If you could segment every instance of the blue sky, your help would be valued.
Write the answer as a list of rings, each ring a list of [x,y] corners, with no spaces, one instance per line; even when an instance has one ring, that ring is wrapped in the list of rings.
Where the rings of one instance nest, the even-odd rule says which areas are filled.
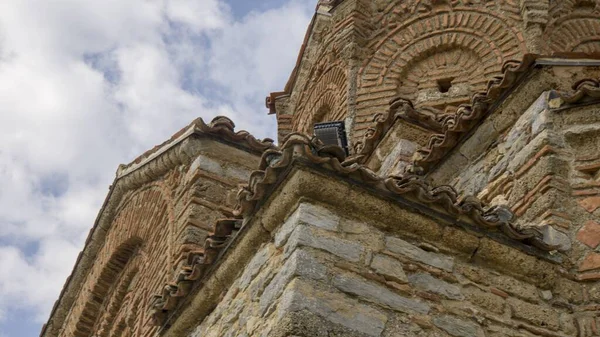
[[[65,0],[58,2],[42,0],[0,0],[0,151],[0,328],[0,337],[37,336],[72,267],[111,183],[118,164],[128,162],[144,151],[161,142],[198,116],[208,120],[217,115],[227,115],[235,121],[238,129],[247,129],[258,137],[275,137],[275,122],[264,107],[264,97],[270,92],[282,89],[292,69],[307,26],[317,0],[105,0]]]

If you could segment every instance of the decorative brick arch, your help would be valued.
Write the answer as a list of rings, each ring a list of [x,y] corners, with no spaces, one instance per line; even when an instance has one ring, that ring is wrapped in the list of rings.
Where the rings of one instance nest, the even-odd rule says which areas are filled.
[[[483,8],[476,10],[460,6],[452,10],[434,11],[408,19],[389,33],[374,47],[375,53],[365,61],[359,72],[357,102],[357,113],[355,121],[353,138],[361,137],[370,124],[373,115],[385,110],[391,98],[407,91],[415,96],[415,88],[433,87],[437,78],[444,77],[445,68],[450,69],[450,73],[461,65],[459,56],[456,64],[450,65],[435,59],[451,59],[450,54],[457,53],[471,59],[466,65],[478,64],[477,70],[472,74],[463,73],[461,81],[469,82],[475,90],[482,89],[487,80],[500,73],[502,65],[506,60],[521,58],[526,52],[526,46],[521,32],[505,18]],[[432,64],[445,66],[438,68],[439,73],[429,71],[419,78],[411,74]]]
[[[550,21],[544,33],[544,40],[548,42],[548,52],[582,52],[587,53],[600,52],[600,0],[563,0],[559,1],[551,1],[551,6],[549,11],[550,17]]]
[[[595,11],[597,14],[600,10],[600,0],[550,0],[550,6],[549,10],[550,18],[550,22],[573,14],[579,10],[588,14]]]
[[[558,20],[552,24],[546,33],[546,38],[549,43],[550,52],[584,52],[588,53],[595,52],[600,52],[600,15],[590,17],[569,17]]]
[[[485,56],[463,46],[450,44],[441,48],[437,47],[432,50],[428,50],[413,59],[401,69],[402,73],[396,73],[392,76],[398,80],[397,94],[412,101],[418,106],[424,100],[418,95],[421,93],[426,95],[427,104],[432,106],[455,105],[467,102],[471,93],[484,90],[488,78],[496,72],[496,64],[485,69],[480,66],[486,63]],[[445,94],[440,92],[440,84],[442,80],[448,80],[454,88],[459,88],[463,94],[454,92],[452,98],[448,98]],[[488,64],[495,62],[488,60]]]
[[[143,313],[132,316],[127,313],[141,301],[147,301],[152,291],[159,288],[171,274],[169,255],[169,209],[166,199],[158,186],[151,185],[132,193],[124,199],[118,209],[96,261],[89,274],[67,320],[66,327],[59,336],[91,337],[118,336],[127,331],[130,336],[148,336],[153,334],[156,327],[146,322],[151,318]],[[131,288],[132,283],[138,279],[144,281]],[[136,321],[126,322],[126,317],[135,317]],[[133,334],[133,325],[138,327]]]
[[[93,330],[97,332],[96,337],[112,337],[121,336],[130,326],[134,322],[129,322],[124,319],[132,312],[129,307],[133,297],[132,287],[135,283],[136,277],[142,265],[140,261],[139,255],[134,255],[121,272],[122,276],[115,281],[114,287],[110,296],[105,302],[103,308],[103,313],[96,322],[96,325]]]
[[[82,312],[75,326],[74,336],[92,336],[95,330],[94,328],[97,324],[97,322],[105,305],[103,305],[107,297],[110,295],[122,272],[128,264],[142,243],[140,238],[135,237],[127,240],[117,247],[98,275],[96,281],[88,292]]]
[[[293,130],[299,131],[305,133],[311,133],[311,127],[315,120],[315,115],[319,111],[323,111],[324,107],[328,107],[329,111],[326,116],[320,116],[316,119],[323,118],[330,120],[340,120],[346,117],[347,111],[347,77],[345,71],[339,66],[332,66],[322,73],[318,78],[314,85],[303,92],[299,100],[302,104],[298,108],[294,115],[293,124]]]

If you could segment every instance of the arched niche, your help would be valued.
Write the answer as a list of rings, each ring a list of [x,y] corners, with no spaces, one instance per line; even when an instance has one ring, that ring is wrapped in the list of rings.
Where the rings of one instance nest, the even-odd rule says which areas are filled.
[[[357,112],[354,122],[353,139],[361,137],[368,128],[374,115],[386,110],[390,99],[398,95],[406,94],[414,99],[420,100],[419,104],[428,104],[443,109],[445,105],[459,104],[484,87],[487,81],[500,73],[502,65],[506,60],[522,58],[526,51],[523,35],[518,29],[518,25],[510,22],[500,13],[489,11],[484,7],[478,8],[456,7],[451,10],[436,10],[440,8],[448,7],[455,2],[449,2],[429,7],[433,10],[422,15],[414,15],[395,27],[373,47],[375,52],[365,60],[359,72],[357,96]]]
[[[110,312],[112,308],[110,304],[111,300],[114,296],[119,296],[118,285],[119,281],[122,277],[124,269],[128,266],[143,242],[141,238],[137,237],[133,237],[126,240],[117,247],[112,253],[109,259],[104,264],[92,287],[88,290],[82,313],[75,326],[76,328],[77,336],[100,336],[97,332],[99,318],[103,316],[110,316]]]
[[[548,42],[549,53],[556,52],[571,52],[594,53],[600,52],[600,1],[596,0],[564,0],[560,1],[551,1],[550,14],[551,19],[544,34],[544,40]]]
[[[347,111],[347,77],[345,72],[340,66],[332,66],[320,75],[314,85],[301,94],[300,104],[294,114],[293,123],[293,130],[308,134],[312,133],[312,126],[316,120],[323,121],[325,116],[319,118],[315,118],[315,114],[324,113],[320,110],[326,107],[328,111],[326,116],[328,120],[340,120],[346,117]]]
[[[403,72],[398,75],[399,82],[396,94],[412,101],[417,106],[426,105],[443,110],[449,107],[456,107],[469,101],[472,93],[485,90],[487,81],[484,73],[484,69],[480,66],[483,61],[475,51],[467,49],[461,46],[448,45],[443,48],[435,48],[435,50],[429,50],[413,60],[403,68]]]
[[[170,265],[170,207],[159,186],[149,185],[125,197],[115,215],[104,242],[98,253],[96,262],[91,269],[65,324],[66,329],[61,332],[60,336],[95,337],[126,335],[133,337],[153,335],[157,328],[151,324],[147,324],[150,320],[150,316],[141,311],[139,315],[128,314],[132,308],[146,305],[150,295],[172,276],[172,269]]]

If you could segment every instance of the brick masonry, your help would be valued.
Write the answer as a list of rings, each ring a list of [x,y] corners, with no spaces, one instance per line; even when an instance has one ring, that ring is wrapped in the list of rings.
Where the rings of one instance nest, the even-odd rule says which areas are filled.
[[[596,0],[576,1],[572,0],[558,1],[529,0],[515,1],[381,1],[345,0],[332,9],[322,6],[309,30],[297,67],[277,105],[280,138],[292,131],[309,132],[313,122],[325,120],[346,120],[351,128],[347,128],[353,141],[360,139],[370,126],[374,115],[385,110],[390,99],[398,95],[411,100],[419,107],[431,107],[444,111],[454,111],[461,103],[468,103],[472,95],[485,89],[487,81],[500,74],[504,61],[521,59],[525,53],[550,54],[554,52],[600,52],[600,7]]]
[[[258,158],[263,151],[276,148],[270,141],[259,141],[245,132],[233,133],[233,123],[222,116],[208,126],[200,119],[119,171],[106,203],[41,336],[243,336],[287,337],[330,336],[599,336],[600,324],[600,164],[599,71],[597,66],[542,66],[530,69],[513,91],[503,94],[474,129],[457,130],[453,144],[426,176],[435,185],[449,184],[462,194],[457,198],[442,199],[454,193],[449,187],[422,187],[422,198],[370,194],[386,181],[374,179],[369,189],[343,183],[336,175],[352,180],[354,174],[401,175],[411,169],[410,158],[448,126],[442,123],[502,72],[503,62],[531,53],[600,52],[600,0],[416,1],[346,0],[320,1],[296,68],[284,91],[272,94],[268,103],[276,115],[280,140],[292,132],[310,133],[314,122],[345,119],[351,142],[378,131],[371,127],[374,117],[379,123],[392,97],[401,96],[395,107],[422,116],[421,122],[393,114],[382,140],[362,163],[374,171],[326,158],[335,170],[326,174],[311,172],[314,163],[288,169],[288,177],[268,175],[264,169],[274,157]],[[489,204],[510,208],[515,217],[510,224],[539,235],[554,249],[549,253],[532,246],[533,235],[512,240],[495,228],[471,227],[473,220],[443,216],[442,208],[454,209],[472,194]],[[239,196],[256,186],[239,189],[238,185],[261,178],[264,200],[252,199],[257,209],[240,214]],[[484,218],[500,215],[478,209],[471,213]],[[566,101],[562,92],[582,97]],[[302,150],[292,153],[302,162]],[[296,191],[311,184],[313,190]],[[583,83],[585,89],[572,92]]]

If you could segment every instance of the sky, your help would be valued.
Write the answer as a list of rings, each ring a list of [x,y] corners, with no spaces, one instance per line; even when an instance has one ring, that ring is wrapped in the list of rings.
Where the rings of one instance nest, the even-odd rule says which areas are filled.
[[[245,129],[260,138],[276,138],[275,121],[264,106],[264,98],[269,92],[282,90],[293,68],[303,37],[316,4],[316,0],[27,0],[1,0],[0,5],[0,337],[26,337],[38,335],[72,267],[113,180],[119,163],[127,163],[146,150],[163,141],[199,116],[209,121],[216,115],[226,115],[235,121],[238,130]]]

